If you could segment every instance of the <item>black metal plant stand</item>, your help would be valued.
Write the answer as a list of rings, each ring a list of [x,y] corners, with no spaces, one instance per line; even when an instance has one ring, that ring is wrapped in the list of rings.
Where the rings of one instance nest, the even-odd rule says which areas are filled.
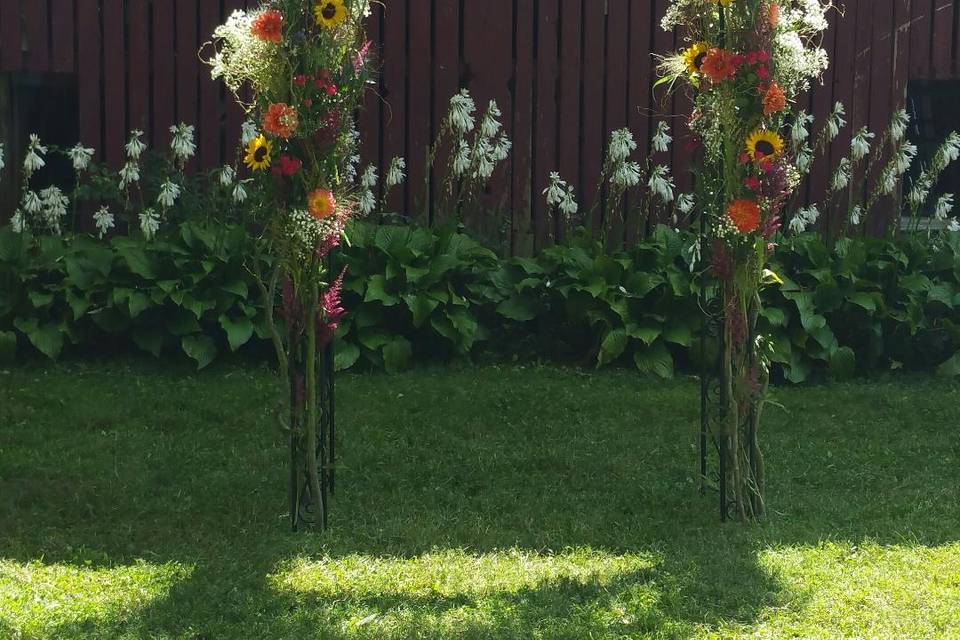
[[[705,272],[701,277],[699,301],[702,317],[702,328],[700,346],[700,426],[699,443],[700,465],[700,492],[705,495],[708,490],[716,490],[719,498],[720,519],[725,522],[729,516],[733,505],[727,496],[727,468],[729,460],[729,439],[725,434],[726,415],[728,406],[726,372],[722,360],[725,346],[724,311],[722,296],[716,288],[712,293]],[[716,354],[710,354],[711,346],[715,346]]]

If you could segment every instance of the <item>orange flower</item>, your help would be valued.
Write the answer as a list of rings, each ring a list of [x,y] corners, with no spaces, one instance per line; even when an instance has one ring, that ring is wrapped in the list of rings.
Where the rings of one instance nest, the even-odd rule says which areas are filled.
[[[777,28],[779,24],[781,8],[777,2],[771,2],[768,8],[768,13],[767,17],[771,28]]]
[[[336,200],[333,194],[330,190],[322,189],[317,189],[308,195],[308,208],[311,215],[317,220],[322,220],[332,216],[335,212],[336,206]]]
[[[701,64],[700,72],[711,79],[715,84],[726,80],[731,79],[735,76],[737,69],[735,62],[735,56],[731,52],[717,48],[713,48],[708,51]]]
[[[296,110],[284,103],[271,104],[264,116],[263,115],[262,125],[265,131],[281,138],[288,139],[292,136],[298,125],[298,118]]]
[[[252,33],[262,40],[279,44],[282,40],[282,29],[283,15],[279,11],[273,10],[267,10],[260,14],[254,21],[252,25]]]
[[[784,93],[777,83],[771,83],[765,93],[763,100],[764,110],[764,114],[768,116],[781,111],[786,107],[786,98]]]
[[[727,209],[726,214],[736,227],[742,233],[751,233],[759,228],[761,215],[759,206],[755,201],[744,199],[740,199],[732,202]]]

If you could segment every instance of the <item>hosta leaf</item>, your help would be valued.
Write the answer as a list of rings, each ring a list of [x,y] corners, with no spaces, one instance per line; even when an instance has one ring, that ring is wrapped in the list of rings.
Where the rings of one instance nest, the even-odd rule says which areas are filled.
[[[232,319],[226,315],[221,315],[219,319],[220,326],[222,327],[226,334],[231,351],[236,351],[252,339],[254,331],[254,324],[248,317],[242,317],[238,319]]]
[[[13,325],[24,334],[35,348],[52,360],[56,360],[62,352],[64,342],[63,333],[58,325],[53,323],[46,323],[42,324],[35,318],[16,318]]]
[[[335,351],[334,360],[334,366],[337,371],[342,371],[351,368],[358,360],[360,356],[360,349],[355,343],[344,340],[337,340],[334,346]]]
[[[524,295],[514,295],[500,303],[497,307],[497,312],[504,317],[508,319],[523,322],[529,321],[533,319],[537,316],[538,305],[537,300],[530,295],[522,294]]]
[[[160,357],[163,343],[163,335],[160,330],[152,327],[139,327],[133,331],[133,341],[139,348],[155,357]]]
[[[385,276],[377,274],[371,277],[368,282],[364,302],[380,301],[384,306],[394,306],[399,302],[398,298],[386,290],[387,286],[387,282]]]
[[[663,341],[658,341],[652,345],[638,350],[634,353],[634,361],[637,368],[641,373],[652,374],[664,379],[671,379],[674,375],[674,362],[671,354]]]
[[[847,380],[855,376],[856,368],[856,356],[853,350],[848,347],[842,347],[835,350],[830,359],[829,366],[830,376],[836,380]]]
[[[608,332],[602,341],[600,350],[598,354],[598,367],[613,362],[619,358],[625,351],[629,341],[626,331],[622,327]]]
[[[210,365],[216,357],[218,351],[215,343],[213,339],[205,335],[193,335],[182,337],[181,344],[184,353],[196,362],[198,371]]]
[[[420,328],[439,305],[439,302],[423,294],[409,295],[404,296],[404,300],[412,315],[413,323],[414,327]]]
[[[388,373],[393,373],[401,371],[408,368],[412,355],[412,347],[409,341],[403,337],[397,336],[383,347],[383,354],[384,366]]]

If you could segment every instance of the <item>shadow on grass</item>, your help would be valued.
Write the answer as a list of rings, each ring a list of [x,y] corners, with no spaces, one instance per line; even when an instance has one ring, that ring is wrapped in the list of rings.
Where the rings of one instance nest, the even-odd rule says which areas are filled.
[[[791,597],[758,563],[757,552],[768,545],[812,544],[829,538],[936,545],[956,538],[938,513],[913,499],[913,490],[946,472],[928,452],[943,445],[901,420],[924,409],[904,404],[891,419],[887,397],[863,415],[864,406],[816,407],[831,394],[812,389],[794,403],[794,414],[772,414],[768,447],[774,515],[762,526],[717,525],[713,496],[698,496],[693,486],[692,426],[696,421],[695,387],[681,384],[638,390],[636,377],[617,374],[587,377],[571,371],[483,370],[472,372],[344,379],[340,396],[345,455],[331,532],[290,535],[283,515],[283,442],[265,431],[273,382],[262,374],[231,372],[181,381],[148,374],[120,397],[94,391],[130,383],[125,374],[95,373],[80,389],[66,372],[53,371],[2,410],[0,433],[9,444],[0,473],[0,557],[15,561],[72,564],[79,567],[118,566],[141,560],[189,564],[193,571],[165,595],[132,611],[105,611],[49,629],[49,638],[170,637],[200,639],[244,637],[409,637],[520,638],[539,633],[551,638],[603,637],[607,634],[654,633],[664,637],[691,637],[705,627],[754,623],[764,609]],[[630,554],[643,560],[606,575],[547,575],[479,593],[469,590],[470,570],[461,576],[465,586],[452,589],[390,589],[375,581],[405,570],[423,572],[417,560],[440,550],[457,550],[467,561],[515,549],[543,559],[584,548],[611,558]],[[365,591],[346,580],[341,591],[281,588],[277,578],[293,560],[317,564],[321,573],[356,555],[376,577]],[[850,393],[872,397],[867,387]]]

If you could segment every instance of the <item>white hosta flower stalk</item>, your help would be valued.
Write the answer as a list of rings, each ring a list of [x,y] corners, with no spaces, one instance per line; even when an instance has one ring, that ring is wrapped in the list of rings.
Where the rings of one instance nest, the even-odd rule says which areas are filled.
[[[495,170],[496,165],[492,157],[493,148],[487,138],[481,138],[476,148],[476,152],[473,163],[475,167],[473,178],[483,181],[489,180]]]
[[[902,175],[908,171],[917,154],[918,150],[917,146],[909,142],[903,145],[902,145],[894,159],[894,166],[897,174]]]
[[[241,143],[245,148],[252,141],[258,137],[259,133],[257,126],[252,120],[245,120],[241,126]]]
[[[0,172],[2,172],[5,167],[5,147],[3,143],[0,143]]]
[[[802,233],[817,222],[821,214],[815,204],[805,208],[801,208],[790,222],[789,227],[791,231],[797,234]]]
[[[176,161],[181,165],[185,164],[188,160],[194,156],[196,152],[196,147],[194,139],[194,126],[181,123],[179,125],[171,126],[170,131],[172,135],[171,144],[171,150]]]
[[[619,163],[625,161],[637,148],[637,144],[634,139],[632,132],[627,128],[623,128],[611,132],[608,153],[608,158],[611,163]]]
[[[664,152],[668,151],[669,147],[673,140],[669,133],[671,128],[663,121],[659,121],[655,133],[652,139],[653,148],[655,152]]]
[[[140,179],[139,165],[135,161],[127,161],[121,169],[119,173],[120,179],[120,188],[125,189],[132,184],[138,183]]]
[[[809,131],[808,127],[814,122],[814,117],[802,110],[797,116],[791,128],[791,137],[793,145],[796,149],[809,138]]]
[[[96,150],[92,148],[86,148],[79,143],[66,153],[71,160],[74,171],[78,173],[84,171],[88,168]]]
[[[376,207],[376,199],[372,190],[366,187],[361,193],[359,201],[360,210],[364,215],[368,215],[374,211]]]
[[[813,153],[809,146],[805,145],[797,151],[795,159],[795,164],[799,172],[803,175],[808,174],[812,167],[813,159]]]
[[[233,185],[234,180],[236,176],[236,172],[233,167],[229,165],[224,165],[219,172],[219,180],[222,187],[227,188]]]
[[[674,199],[674,191],[675,187],[673,179],[665,165],[658,165],[652,169],[648,185],[650,191],[654,194],[664,203],[671,203]]]
[[[60,234],[60,220],[67,214],[70,201],[57,186],[51,186],[41,191],[40,196],[43,201],[43,217],[48,227],[56,234]]]
[[[697,237],[691,245],[686,251],[690,262],[689,268],[691,273],[695,272],[696,267],[702,260],[702,246],[700,237]]]
[[[27,190],[22,197],[22,207],[25,212],[34,215],[39,214],[43,209],[43,202],[40,196],[35,192],[31,190]]]
[[[385,186],[388,188],[402,184],[406,176],[405,172],[406,166],[405,159],[402,157],[394,157],[388,169],[387,175],[385,179]]]
[[[832,113],[828,119],[826,127],[827,138],[827,142],[831,142],[838,136],[840,131],[847,123],[843,116],[845,115],[845,106],[840,102],[835,103]]]
[[[23,233],[26,229],[26,221],[23,212],[19,209],[17,209],[12,217],[10,221],[12,229],[17,234]]]
[[[497,139],[492,152],[492,157],[495,162],[500,162],[506,160],[509,156],[510,151],[512,147],[512,141],[504,134],[500,134]]]
[[[161,208],[165,210],[173,207],[181,193],[181,187],[167,179],[161,186],[157,201]]]
[[[486,138],[494,138],[499,132],[502,126],[498,119],[503,115],[495,100],[490,100],[488,108],[481,122],[481,126],[480,131],[482,136]]]
[[[367,189],[373,189],[377,184],[379,179],[376,166],[372,164],[369,164],[361,176],[360,181],[361,186]]]
[[[232,197],[233,201],[237,204],[241,204],[246,201],[248,197],[244,182],[241,181],[236,184],[232,192]]]
[[[905,109],[899,109],[894,115],[891,121],[889,130],[891,139],[894,143],[899,143],[905,137],[910,121],[910,117],[908,113]]]
[[[96,228],[101,239],[115,226],[115,220],[113,215],[109,210],[107,206],[102,206],[93,216]]]
[[[693,195],[688,193],[684,193],[679,196],[676,203],[678,209],[685,215],[689,215],[695,206],[695,199]]]
[[[147,147],[142,141],[141,139],[144,134],[144,132],[140,130],[132,130],[130,133],[130,137],[125,147],[125,149],[128,160],[133,161],[138,161]]]
[[[549,186],[542,192],[545,198],[548,207],[555,207],[559,205],[563,199],[565,194],[566,182],[562,180],[559,172],[551,172],[549,175]]]
[[[140,227],[141,231],[147,240],[151,240],[154,238],[160,227],[160,216],[151,208],[149,208],[139,215]]]
[[[843,190],[848,186],[851,176],[851,163],[849,158],[844,158],[839,162],[831,180],[830,191],[835,192]]]
[[[853,226],[857,226],[860,225],[863,215],[863,209],[861,205],[857,204],[850,210],[849,217],[850,224]]]
[[[568,185],[565,193],[558,206],[558,210],[563,214],[568,217],[575,215],[579,211],[579,206],[575,196],[574,189],[573,187]]]
[[[956,218],[951,218],[947,224],[946,231],[953,232],[960,232],[960,221]]]
[[[867,127],[863,127],[856,132],[851,142],[851,159],[854,163],[860,161],[870,153],[871,145],[871,140],[875,139],[875,134],[868,131]]]
[[[28,146],[28,151],[23,164],[24,171],[27,179],[35,172],[44,167],[46,163],[43,157],[47,152],[47,147],[41,144],[40,138],[35,134],[30,134],[30,140]]]
[[[924,174],[914,183],[911,190],[908,195],[908,201],[914,209],[919,209],[928,199],[931,187],[929,178]]]
[[[465,140],[461,139],[453,160],[453,171],[455,175],[459,177],[465,175],[469,169],[471,164],[471,160],[470,155],[471,151],[469,145]]]
[[[475,124],[475,120],[473,115],[476,110],[476,105],[468,90],[462,89],[459,93],[454,95],[450,101],[448,116],[448,120],[453,130],[461,135],[473,131]]]
[[[954,207],[954,195],[949,193],[940,197],[937,202],[934,211],[934,218],[939,221],[946,220],[949,215],[952,211]]]
[[[639,184],[641,177],[641,166],[636,162],[622,162],[616,169],[610,179],[611,184],[621,189],[627,189],[635,186]]]

